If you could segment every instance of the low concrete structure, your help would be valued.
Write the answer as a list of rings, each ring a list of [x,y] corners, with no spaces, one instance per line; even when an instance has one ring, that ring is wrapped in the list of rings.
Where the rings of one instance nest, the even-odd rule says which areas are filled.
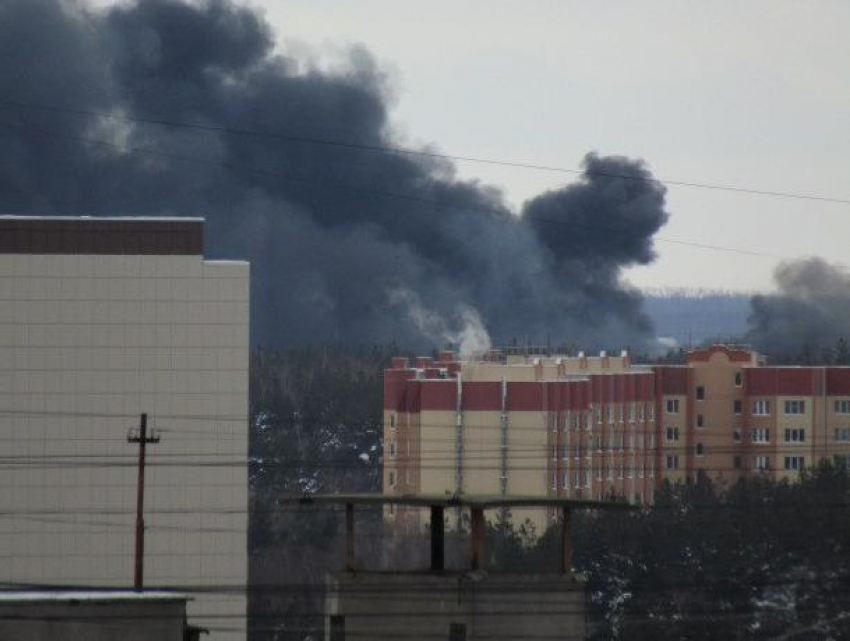
[[[450,641],[538,639],[583,639],[588,636],[587,607],[585,582],[572,571],[572,551],[571,515],[573,509],[636,509],[629,504],[575,500],[561,497],[408,495],[394,496],[383,494],[330,494],[280,498],[280,502],[303,505],[345,505],[346,571],[327,576],[325,618],[325,641],[342,641],[360,639],[402,639],[416,641],[446,640]],[[430,512],[430,569],[421,571],[363,572],[358,562],[355,547],[355,505],[404,506],[414,508],[428,508]],[[560,559],[553,560],[551,574],[521,573],[489,574],[486,570],[488,555],[485,548],[486,509],[525,507],[554,509],[560,512],[561,538]],[[445,567],[445,508],[468,509],[470,514],[469,571],[447,571]]]
[[[483,572],[454,573],[410,572],[341,572],[328,577],[326,604],[325,641],[340,641],[364,639],[403,639],[413,641],[450,641],[540,639],[561,640],[584,639],[587,635],[587,610],[584,582],[572,575],[490,574]]]
[[[187,596],[168,592],[119,592],[38,591],[34,592],[0,592],[0,640],[51,641],[181,641],[198,639],[187,625],[186,614]]]

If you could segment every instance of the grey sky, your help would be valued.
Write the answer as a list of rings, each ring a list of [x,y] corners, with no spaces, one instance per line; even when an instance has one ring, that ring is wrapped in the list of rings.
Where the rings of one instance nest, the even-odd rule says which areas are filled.
[[[608,2],[468,0],[415,2],[392,0],[253,0],[277,29],[281,50],[330,64],[351,44],[365,45],[388,71],[395,94],[394,121],[410,143],[433,143],[444,152],[575,168],[587,151],[643,157],[659,178],[850,198],[850,2],[701,2],[677,0],[649,2]],[[831,261],[849,263],[850,204],[835,204],[671,187],[668,196],[672,218],[661,237],[734,247],[789,257],[820,255]],[[660,258],[655,265],[631,270],[627,278],[641,287],[713,287],[748,290],[769,288],[775,260],[696,249],[659,241]],[[514,204],[571,178],[560,174],[459,163],[461,174],[501,186]]]

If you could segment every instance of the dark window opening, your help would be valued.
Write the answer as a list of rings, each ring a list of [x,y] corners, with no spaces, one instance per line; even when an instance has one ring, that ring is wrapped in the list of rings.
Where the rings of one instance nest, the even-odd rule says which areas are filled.
[[[705,388],[702,386],[698,386],[696,389],[696,399],[699,400],[704,400],[705,398]]]
[[[449,641],[466,641],[467,639],[466,625],[458,623],[450,623],[450,630]]]
[[[742,410],[742,401],[740,400],[734,400],[733,403],[733,410],[735,414],[741,414]]]
[[[345,619],[344,615],[330,615],[330,641],[345,641]]]

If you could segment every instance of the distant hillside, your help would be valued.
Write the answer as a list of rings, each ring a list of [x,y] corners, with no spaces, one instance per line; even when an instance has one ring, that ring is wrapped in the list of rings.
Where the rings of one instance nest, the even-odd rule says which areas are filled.
[[[750,313],[750,293],[710,290],[650,289],[644,291],[645,300],[644,307],[654,324],[657,336],[673,338],[679,345],[698,344],[708,339],[734,340],[739,338],[747,331],[747,318]]]

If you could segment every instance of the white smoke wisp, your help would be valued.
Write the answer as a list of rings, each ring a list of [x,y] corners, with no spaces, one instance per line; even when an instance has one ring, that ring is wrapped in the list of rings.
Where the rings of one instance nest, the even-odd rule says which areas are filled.
[[[461,357],[465,359],[481,355],[491,348],[491,340],[480,315],[476,309],[466,304],[458,305],[456,313],[457,321],[452,325],[439,313],[426,307],[416,293],[408,289],[399,288],[388,291],[388,295],[391,305],[402,307],[422,335],[439,347],[448,343],[458,346]]]

